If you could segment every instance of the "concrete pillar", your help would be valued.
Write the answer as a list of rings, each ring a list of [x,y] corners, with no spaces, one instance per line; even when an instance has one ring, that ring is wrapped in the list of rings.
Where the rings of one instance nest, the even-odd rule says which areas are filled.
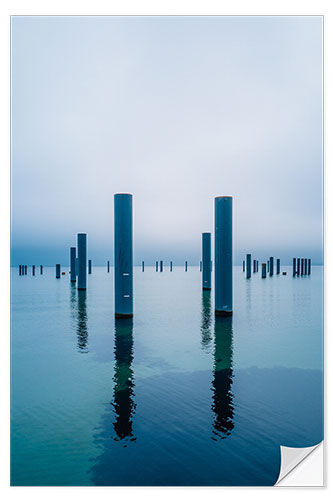
[[[86,233],[79,233],[77,236],[78,261],[78,290],[86,290],[87,272],[87,238]]]
[[[304,275],[307,275],[307,258],[305,258],[304,261]]]
[[[297,276],[300,276],[300,258],[297,258]]]
[[[262,263],[262,278],[266,278],[267,274],[266,269],[266,263]]]
[[[280,259],[277,259],[276,262],[276,274],[280,274]]]
[[[91,274],[92,272],[92,261],[90,260],[88,260],[88,274]]]
[[[161,259],[160,264],[160,272],[163,272],[163,262]]]
[[[59,279],[61,275],[61,266],[60,264],[56,264],[56,278]]]
[[[35,265],[33,265],[32,268],[32,275],[35,276]]]
[[[269,259],[269,272],[270,276],[273,276],[274,270],[274,259],[275,258],[271,257]]]
[[[156,272],[158,272],[158,261],[156,261]]]
[[[107,271],[109,274],[110,270],[110,263],[111,262],[107,261]]]
[[[72,282],[76,282],[76,247],[70,247],[70,281]]]
[[[40,265],[40,274],[43,275],[43,265]]]
[[[220,316],[232,316],[233,296],[232,243],[232,197],[228,196],[220,196],[215,198],[215,315]]]
[[[144,272],[144,261],[142,261],[142,272]]]
[[[171,260],[170,263],[170,272],[172,272],[173,264]]]
[[[128,318],[133,317],[133,239],[132,194],[114,194],[114,263],[115,285],[115,314],[116,318]]]
[[[187,272],[187,265],[188,265],[187,261],[185,261],[185,272]]]
[[[302,258],[301,261],[301,276],[305,275],[304,274],[304,258]]]
[[[246,278],[251,278],[251,254],[247,254],[246,257]]]
[[[297,272],[296,269],[296,258],[293,258],[293,276],[294,278]]]
[[[202,285],[203,289],[210,290],[211,288],[211,233],[202,233],[202,261],[203,265],[202,270],[203,268],[202,275]]]
[[[311,272],[311,260],[309,257],[308,262],[308,273],[310,276]]]
[[[243,272],[245,272],[245,260],[243,260]]]

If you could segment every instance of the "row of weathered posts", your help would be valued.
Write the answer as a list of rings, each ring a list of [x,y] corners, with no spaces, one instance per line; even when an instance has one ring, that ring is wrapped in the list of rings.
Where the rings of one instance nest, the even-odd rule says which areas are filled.
[[[310,275],[311,273],[311,259],[309,258],[293,258],[293,277],[297,276]]]
[[[133,218],[132,195],[125,193],[114,194],[114,277],[115,317],[120,318],[128,318],[133,317]],[[220,196],[215,198],[214,228],[215,234],[214,270],[215,274],[215,316],[231,316],[233,309],[232,242],[232,196]],[[70,247],[70,270],[71,282],[77,282],[77,290],[86,290],[87,284],[87,235],[80,232],[77,236],[77,247]],[[211,233],[205,232],[202,236],[202,261],[200,261],[200,271],[202,271],[202,289],[211,291],[211,275],[212,271],[211,248]],[[293,276],[311,273],[311,259],[297,259],[293,258]],[[259,260],[252,260],[251,254],[247,254],[243,264],[243,272],[246,272],[246,278],[251,278],[251,269],[253,265],[253,273],[257,273],[259,269]],[[267,262],[262,263],[262,278],[266,278],[268,272],[271,277],[274,273],[274,258],[270,257]],[[156,262],[156,271],[163,271],[163,260]],[[61,278],[61,265],[56,263],[56,278]],[[19,274],[27,274],[27,266],[19,266]],[[280,274],[280,259],[276,259],[276,274]],[[88,274],[92,273],[92,261],[88,260]],[[107,272],[110,273],[110,261],[107,261]],[[185,260],[185,272],[189,264]],[[39,271],[43,275],[43,265]],[[141,267],[144,272],[144,260]],[[172,272],[172,260],[169,267]],[[33,275],[35,275],[35,266],[33,266]]]

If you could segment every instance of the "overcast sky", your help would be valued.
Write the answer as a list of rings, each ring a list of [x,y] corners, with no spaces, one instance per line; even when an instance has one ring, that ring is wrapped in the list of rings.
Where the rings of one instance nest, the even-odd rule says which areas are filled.
[[[273,254],[287,264],[293,256],[310,257],[319,264],[322,259],[322,17],[12,17],[12,264],[68,263],[69,247],[75,245],[77,232],[88,232],[88,257],[101,264],[113,257],[113,193],[130,192],[134,197],[134,261],[163,259],[181,263],[186,259],[195,265],[200,258],[201,233],[214,230],[214,196],[232,194],[234,213],[234,262],[239,263],[247,251],[262,260]]]

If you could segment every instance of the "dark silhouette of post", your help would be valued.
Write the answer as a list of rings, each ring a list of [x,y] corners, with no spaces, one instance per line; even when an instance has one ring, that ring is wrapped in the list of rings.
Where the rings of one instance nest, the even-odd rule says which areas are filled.
[[[267,273],[269,273],[270,263],[268,259],[267,264]]]
[[[187,272],[187,268],[188,264],[186,260],[185,262],[185,272]]]
[[[70,247],[70,281],[74,283],[75,281],[76,283],[76,247]]]
[[[144,272],[144,261],[142,261],[142,272]]]
[[[243,272],[245,272],[245,260],[243,260]]]
[[[215,198],[215,287],[215,315],[220,316],[232,316],[233,294],[232,255],[232,196],[220,196]]]
[[[35,276],[35,265],[33,265],[32,268],[32,275]]]
[[[262,278],[266,278],[267,274],[266,269],[266,263],[262,263]]]
[[[156,261],[156,272],[158,272],[158,261]]]
[[[296,269],[296,258],[293,258],[293,276],[294,278],[297,272]]]
[[[78,260],[78,290],[86,290],[87,270],[87,240],[86,233],[79,233],[77,236]]]
[[[173,264],[171,260],[170,263],[170,272],[172,272]]]
[[[297,276],[300,276],[300,258],[297,258]]]
[[[203,289],[210,290],[211,288],[211,233],[202,233],[202,261],[203,265],[202,270],[203,268],[202,275],[202,285]]]
[[[280,274],[280,259],[277,259],[276,262],[276,274]]]
[[[88,273],[91,274],[92,270],[92,261],[90,260],[88,260]]]
[[[305,258],[304,261],[304,275],[307,275],[307,258]]]
[[[273,276],[274,270],[274,259],[275,258],[271,257],[269,259],[269,272],[270,276]]]
[[[59,279],[61,275],[61,266],[60,264],[56,264],[56,278]]]
[[[107,261],[107,271],[109,274],[110,270],[110,263],[111,262]]]
[[[20,277],[22,273],[22,268],[20,264],[19,266],[19,273]]]
[[[163,262],[161,259],[160,264],[160,272],[163,272]]]
[[[115,314],[116,318],[129,318],[133,317],[133,240],[132,217],[132,194],[119,193],[114,195],[114,264],[115,286]]]
[[[246,257],[246,279],[251,278],[251,254],[247,254]]]
[[[43,265],[40,265],[40,274],[43,275]]]
[[[305,275],[304,274],[304,258],[302,258],[301,261],[301,276]]]
[[[308,262],[308,273],[310,276],[311,272],[311,260],[309,257]]]
[[[27,274],[27,265],[24,266],[25,274],[26,276]]]

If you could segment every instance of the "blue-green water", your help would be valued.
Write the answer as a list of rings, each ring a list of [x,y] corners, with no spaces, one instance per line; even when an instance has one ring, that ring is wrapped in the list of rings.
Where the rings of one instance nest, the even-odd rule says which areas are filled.
[[[280,467],[280,445],[296,447],[312,446],[323,440],[323,274],[322,267],[313,266],[311,276],[292,278],[290,268],[283,267],[289,274],[261,279],[259,272],[247,281],[240,267],[234,267],[234,314],[232,318],[214,319],[214,293],[201,291],[201,272],[192,266],[186,274],[183,267],[156,273],[154,268],[134,268],[135,315],[133,320],[114,320],[113,299],[113,274],[102,267],[93,268],[93,274],[88,276],[88,290],[80,293],[69,281],[68,271],[60,280],[55,279],[55,268],[44,268],[44,276],[18,276],[17,268],[12,269],[11,398],[11,481],[13,485],[273,485],[278,478]]]

